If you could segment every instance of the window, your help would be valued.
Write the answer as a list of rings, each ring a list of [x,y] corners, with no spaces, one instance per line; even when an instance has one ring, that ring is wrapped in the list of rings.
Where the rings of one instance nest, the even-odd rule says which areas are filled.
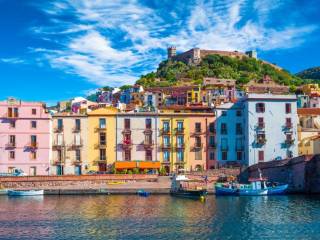
[[[256,103],[256,112],[259,113],[264,113],[265,111],[265,104],[263,103]]]
[[[236,112],[236,116],[240,117],[241,115],[242,117],[242,111],[241,110],[237,110]]]
[[[31,138],[31,146],[36,147],[37,143],[37,136],[36,135],[32,135]]]
[[[259,117],[258,120],[258,127],[260,128],[264,128],[265,127],[264,122],[264,118],[263,117]]]
[[[37,168],[35,167],[30,167],[29,170],[29,175],[32,176],[36,176],[37,172]]]
[[[214,123],[210,123],[209,125],[209,129],[210,133],[215,133],[215,124]]]
[[[10,128],[15,128],[16,127],[16,123],[13,119],[13,121],[10,121]]]
[[[81,137],[80,133],[78,133],[75,135],[75,139],[73,140],[75,140],[75,144],[76,146],[80,146],[81,144]]]
[[[57,120],[58,130],[62,131],[63,129],[63,119],[59,119]]]
[[[99,128],[101,129],[105,129],[106,127],[106,119],[104,118],[100,118],[99,121]]]
[[[58,150],[57,153],[59,163],[60,162],[62,162],[63,156],[62,158],[63,154],[62,156],[62,150]]]
[[[30,153],[30,156],[32,157],[29,157],[33,160],[36,160],[37,158],[37,152],[34,151]]]
[[[197,150],[196,152],[195,150],[195,160],[202,160],[202,151],[201,150]]]
[[[18,108],[14,108],[14,115],[12,116],[16,117],[19,117],[19,109]]]
[[[199,133],[201,133],[201,123],[197,122],[196,124],[195,122],[195,131]]]
[[[105,161],[106,159],[106,149],[100,149],[100,161]]]
[[[79,162],[81,161],[81,153],[80,149],[76,149],[75,151],[76,161],[80,161]]]
[[[169,162],[170,160],[170,152],[168,151],[164,151],[163,154],[164,161]]]
[[[263,162],[264,160],[264,151],[258,151],[258,158],[259,162]]]
[[[15,159],[15,151],[10,151],[9,153],[9,157],[11,160]]]
[[[152,135],[148,134],[149,135],[145,135],[145,143],[148,144],[152,144]]]
[[[223,135],[227,134],[227,124],[225,123],[221,123],[221,134]]]
[[[242,124],[240,123],[236,123],[236,135],[242,135]]]
[[[228,158],[228,152],[226,151],[222,151],[222,160],[226,161]]]
[[[32,115],[36,115],[37,114],[37,110],[36,109],[32,109]]]
[[[170,130],[170,126],[168,121],[164,121],[166,122],[163,122],[163,128],[164,132],[169,132]]]
[[[152,161],[152,150],[146,150],[145,155],[146,161]]]
[[[292,113],[291,112],[291,103],[287,103],[285,104],[285,108],[286,114]]]
[[[163,139],[163,145],[166,147],[170,146],[170,140],[169,136],[164,136]]]
[[[243,142],[241,138],[237,138],[236,141],[236,150],[241,151],[243,150]]]
[[[181,121],[177,122],[177,127],[178,131],[182,131],[184,129],[183,122],[184,121]]]
[[[221,150],[224,151],[228,151],[228,139],[224,138],[222,138],[221,141]]]
[[[286,118],[286,127],[288,128],[292,128],[292,125],[291,118]]]
[[[37,127],[37,121],[31,121],[31,128],[36,129]]]
[[[222,111],[221,115],[223,116],[227,116],[227,111]]]
[[[106,133],[102,132],[99,134],[99,141],[100,145],[106,145]]]
[[[124,119],[124,128],[126,129],[130,129],[131,125],[130,127],[130,119]]]
[[[75,119],[75,129],[76,131],[80,131],[81,127],[81,123],[80,119]]]
[[[177,136],[177,147],[183,147],[184,143],[184,137],[182,136]]]
[[[209,139],[209,145],[210,147],[214,147],[215,145],[215,137],[214,136],[210,136]]]
[[[131,161],[131,151],[129,150],[125,150],[124,155],[125,162],[126,161]]]
[[[10,135],[9,138],[9,143],[11,146],[15,146],[16,144],[16,139],[15,135]]]
[[[237,161],[242,161],[242,154],[243,156],[242,152],[243,151],[237,151]]]
[[[151,129],[152,127],[152,123],[151,119],[146,119],[145,125],[146,123],[146,129]]]
[[[177,153],[177,161],[181,161],[180,162],[184,161],[184,154],[183,150],[178,150]]]
[[[215,158],[215,154],[212,150],[209,154],[209,158],[210,160],[214,160]]]

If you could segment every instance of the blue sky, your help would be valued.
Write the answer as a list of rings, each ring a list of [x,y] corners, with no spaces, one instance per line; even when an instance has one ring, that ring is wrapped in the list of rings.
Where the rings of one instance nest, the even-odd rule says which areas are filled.
[[[156,69],[158,63],[166,57],[166,47],[174,44],[179,52],[195,47],[207,49],[247,51],[256,48],[260,58],[277,64],[294,73],[306,68],[320,65],[320,16],[319,12],[320,0],[254,0],[232,0],[228,1],[216,0],[185,0],[181,1],[167,0],[130,0],[126,1],[106,0],[0,0],[0,84],[0,99],[12,96],[23,99],[45,101],[51,104],[63,99],[84,95],[94,89],[104,85],[117,86],[128,83],[133,83],[140,75]]]

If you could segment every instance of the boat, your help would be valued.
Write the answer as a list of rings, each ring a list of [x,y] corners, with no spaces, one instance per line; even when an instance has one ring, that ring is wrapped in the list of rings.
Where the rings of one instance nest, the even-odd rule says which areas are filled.
[[[184,175],[175,175],[172,180],[170,193],[174,196],[182,197],[199,199],[203,199],[207,196],[208,192],[207,191],[207,187],[203,185],[203,181],[199,180],[191,179],[188,178]]]
[[[37,196],[44,195],[44,190],[8,190],[7,192],[8,196]]]
[[[151,193],[149,192],[147,192],[143,190],[139,190],[137,193],[138,195],[142,197],[146,197],[150,196]]]
[[[266,178],[262,178],[261,176],[258,178],[253,178],[249,179],[249,184],[239,184],[234,182],[223,184],[216,184],[215,187],[215,194],[218,195],[241,196],[259,196],[274,195],[278,195],[285,194],[287,190],[288,186],[288,184],[284,184],[268,183]]]

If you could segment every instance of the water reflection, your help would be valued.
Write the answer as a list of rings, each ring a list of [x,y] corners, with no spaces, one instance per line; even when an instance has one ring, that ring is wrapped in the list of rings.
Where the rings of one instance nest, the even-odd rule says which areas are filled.
[[[148,198],[143,198],[136,196],[47,196],[40,198],[16,198],[0,197],[0,239],[147,239],[279,239],[319,239],[320,235],[320,202],[318,197],[293,196],[265,197],[209,197],[207,201],[203,202],[186,199],[174,198],[167,196],[152,196]]]

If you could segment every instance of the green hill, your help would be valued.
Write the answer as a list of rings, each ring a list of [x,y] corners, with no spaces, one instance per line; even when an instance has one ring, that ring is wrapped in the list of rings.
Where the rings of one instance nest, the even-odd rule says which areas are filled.
[[[202,83],[203,77],[214,77],[221,78],[236,79],[238,85],[244,84],[253,79],[259,79],[268,74],[272,79],[281,84],[293,86],[300,86],[304,81],[299,77],[291,74],[287,71],[278,69],[257,59],[251,58],[246,58],[240,59],[217,55],[210,55],[204,58],[203,58],[200,64],[195,66],[188,65],[182,62],[175,62],[167,60],[160,63],[157,70],[142,76],[137,82],[145,87],[166,86],[172,86],[184,84],[185,79],[191,79],[190,84],[197,84]]]
[[[299,77],[303,79],[309,79],[316,80],[320,80],[320,67],[312,67],[314,68],[310,68],[302,71],[296,74]]]

